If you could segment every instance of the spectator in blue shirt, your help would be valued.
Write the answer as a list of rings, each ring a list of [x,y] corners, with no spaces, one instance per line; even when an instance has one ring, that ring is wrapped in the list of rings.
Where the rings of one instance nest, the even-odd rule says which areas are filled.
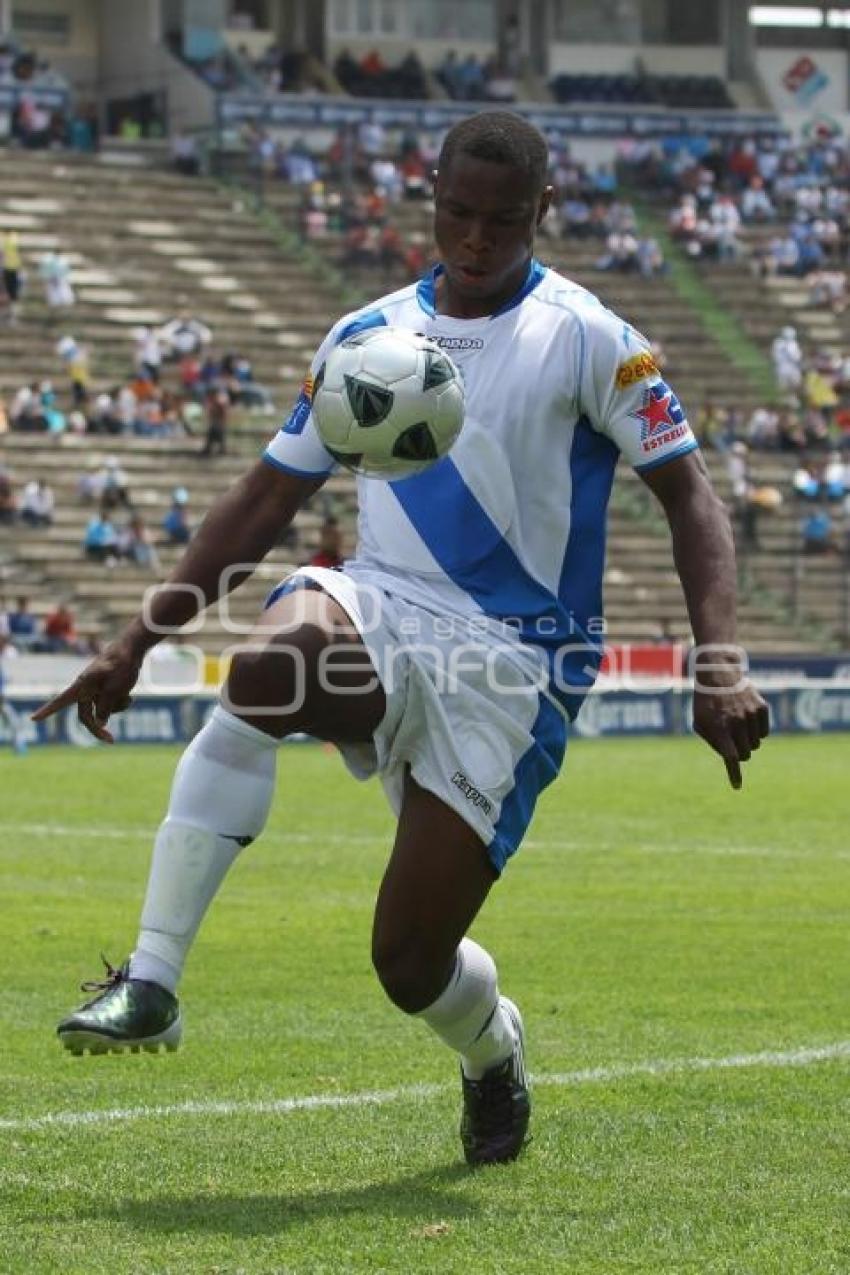
[[[832,521],[825,509],[820,509],[808,515],[801,523],[802,549],[805,555],[819,555],[833,553],[836,548],[833,533]]]
[[[83,545],[86,557],[93,561],[104,562],[108,565],[112,565],[117,561],[118,553],[118,534],[108,512],[104,511],[95,515],[90,521],[86,529]]]
[[[179,488],[174,491],[172,506],[163,519],[161,524],[172,544],[187,544],[190,538],[191,531],[186,514],[186,506],[188,495],[183,488]]]
[[[9,612],[6,618],[8,634],[15,646],[21,649],[26,649],[32,646],[37,637],[37,619],[29,610],[29,598],[25,596],[18,597],[16,610]]]

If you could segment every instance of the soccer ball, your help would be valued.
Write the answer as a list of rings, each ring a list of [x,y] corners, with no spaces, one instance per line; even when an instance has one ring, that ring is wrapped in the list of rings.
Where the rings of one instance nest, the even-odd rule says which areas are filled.
[[[422,472],[449,451],[463,426],[464,386],[457,367],[435,342],[420,334],[399,328],[372,328],[352,335],[334,348],[316,375],[312,395],[312,413],[323,444],[335,459],[358,474],[390,480]]]

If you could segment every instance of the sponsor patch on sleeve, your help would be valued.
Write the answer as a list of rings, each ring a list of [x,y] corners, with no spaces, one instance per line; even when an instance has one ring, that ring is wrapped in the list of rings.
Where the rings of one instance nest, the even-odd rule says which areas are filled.
[[[622,391],[643,380],[655,375],[659,375],[659,370],[652,355],[648,352],[644,351],[633,356],[619,365],[615,377],[615,383],[617,390]]]
[[[315,379],[312,372],[308,372],[289,417],[282,428],[282,433],[297,435],[302,434],[310,415],[315,384]]]
[[[641,422],[641,448],[644,455],[650,456],[660,450],[681,442],[689,435],[690,431],[684,412],[676,395],[664,381],[659,381],[644,391],[643,405],[630,415]]]
[[[290,416],[282,428],[282,432],[286,434],[300,435],[304,429],[310,416],[311,408],[311,401],[303,388],[299,394]]]

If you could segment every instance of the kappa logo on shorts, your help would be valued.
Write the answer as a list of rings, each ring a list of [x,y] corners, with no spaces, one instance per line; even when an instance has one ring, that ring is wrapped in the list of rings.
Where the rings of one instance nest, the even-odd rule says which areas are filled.
[[[476,807],[480,807],[487,816],[492,811],[492,803],[478,788],[474,786],[462,772],[456,771],[451,780],[452,784],[459,788],[466,798],[471,801]]]

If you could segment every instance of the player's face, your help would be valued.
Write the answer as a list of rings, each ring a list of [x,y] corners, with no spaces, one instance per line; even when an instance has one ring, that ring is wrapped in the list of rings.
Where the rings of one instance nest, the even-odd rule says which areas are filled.
[[[549,186],[542,193],[531,186],[526,174],[512,165],[484,160],[460,153],[435,177],[435,239],[445,272],[445,308],[459,317],[474,317],[491,313],[505,303],[521,287],[533,249],[534,233],[548,207],[552,192]]]

